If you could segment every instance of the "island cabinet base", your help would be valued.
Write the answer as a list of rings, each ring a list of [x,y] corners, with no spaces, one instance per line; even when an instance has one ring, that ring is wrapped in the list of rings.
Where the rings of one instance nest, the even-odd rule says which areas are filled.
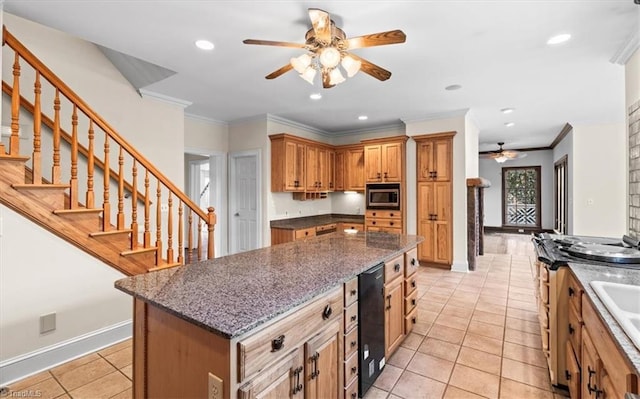
[[[344,386],[344,353],[342,336],[344,293],[342,286],[337,288],[278,317],[241,336],[228,339],[205,329],[138,299],[134,299],[134,398],[208,398],[213,399],[270,397],[287,398],[319,397],[326,398],[342,398]]]

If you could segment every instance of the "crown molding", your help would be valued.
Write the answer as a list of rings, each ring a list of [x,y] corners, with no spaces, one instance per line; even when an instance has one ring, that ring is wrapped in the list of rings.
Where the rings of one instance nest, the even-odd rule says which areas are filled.
[[[430,121],[434,120],[451,118],[455,117],[464,116],[469,112],[470,108],[461,109],[449,111],[427,114],[422,117],[418,118],[401,118],[401,121],[406,125],[410,123],[416,123]]]
[[[332,135],[332,137],[338,137],[356,135],[371,133],[377,133],[386,131],[390,130],[401,129],[405,129],[405,124],[401,122],[399,123],[395,123],[384,125],[377,126],[373,127],[366,127],[354,130],[350,130],[342,132],[337,132]]]
[[[320,135],[326,137],[334,137],[331,133],[324,130],[320,129],[298,122],[294,121],[274,115],[270,114],[266,114],[267,121],[279,123],[288,126],[301,129],[306,130],[312,133]]]
[[[213,124],[221,126],[228,126],[229,124],[228,122],[219,120],[212,118],[207,117],[193,114],[184,112],[185,118],[187,118],[202,121]]]
[[[143,98],[151,98],[163,102],[173,105],[176,105],[185,108],[191,105],[192,102],[180,99],[162,94],[144,89],[138,89],[139,95]]]
[[[567,123],[566,123],[552,142],[549,147],[552,149],[556,147],[572,130],[573,128],[571,124]]]
[[[622,65],[625,65],[628,61],[633,55],[640,47],[640,34],[637,29],[634,29],[619,49],[615,53],[610,60],[611,63]]]

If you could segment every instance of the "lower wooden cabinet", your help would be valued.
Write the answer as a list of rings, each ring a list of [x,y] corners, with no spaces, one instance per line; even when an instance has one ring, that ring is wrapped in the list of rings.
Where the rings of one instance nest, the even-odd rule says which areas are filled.
[[[342,375],[341,336],[341,327],[340,323],[334,323],[322,332],[305,343],[305,399],[336,399],[341,396],[343,390]]]
[[[417,211],[418,219],[418,235],[424,236],[425,240],[419,246],[419,251],[418,256],[421,261],[450,265],[452,261],[452,238],[451,215],[451,182],[436,182],[434,183],[418,183],[418,207]]]
[[[271,398],[275,399],[280,398],[303,399],[304,395],[303,383],[304,375],[303,373],[304,369],[303,353],[302,349],[296,348],[288,354],[279,362],[240,388],[238,392],[238,399],[245,399]]]
[[[389,283],[385,283],[384,293],[385,303],[385,355],[388,359],[392,353],[398,348],[404,338],[404,309],[403,282],[403,278],[399,277]]]
[[[570,394],[570,397],[574,399],[580,398],[580,394],[581,372],[580,367],[577,361],[575,356],[573,347],[571,343],[567,340],[565,348],[566,352],[565,355],[567,364],[566,365],[565,376]]]

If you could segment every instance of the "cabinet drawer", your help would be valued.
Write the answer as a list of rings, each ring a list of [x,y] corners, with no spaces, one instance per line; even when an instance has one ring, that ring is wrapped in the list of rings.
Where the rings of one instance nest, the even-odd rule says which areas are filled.
[[[541,328],[548,328],[549,326],[549,322],[548,309],[547,305],[539,301],[538,304],[538,313],[541,326]]]
[[[417,256],[417,247],[410,250],[405,253],[405,278],[411,276],[417,271],[419,266],[419,262]]]
[[[367,210],[366,213],[366,217],[367,219],[374,218],[401,219],[402,215],[403,214],[399,211],[395,210]]]
[[[359,231],[364,231],[364,224],[362,223],[347,223],[343,222],[338,228],[341,230],[346,229],[353,229]]]
[[[373,219],[367,219],[366,223],[367,227],[389,228],[398,229],[402,229],[402,224],[401,220],[397,219],[377,218]]]
[[[405,279],[404,284],[404,295],[407,296],[416,290],[417,286],[417,279],[415,275]]]
[[[407,314],[415,308],[417,304],[417,294],[418,294],[417,290],[414,290],[410,295],[405,297],[405,313]]]
[[[298,379],[294,372],[300,373],[303,369],[302,365],[304,364],[301,351],[296,348],[284,356],[284,358],[269,368],[269,372],[260,374],[238,388],[238,399],[255,399],[263,396],[264,392],[269,390],[269,388],[273,383],[274,379],[289,379],[289,387],[293,387],[297,383]]]
[[[541,333],[541,338],[542,350],[546,352],[549,351],[549,331],[548,329],[544,329]]]
[[[580,317],[577,315],[574,307],[570,305],[569,307],[567,331],[569,340],[572,344],[574,348],[581,348],[582,323]],[[577,356],[578,363],[581,363],[581,356],[580,352],[576,354]]]
[[[357,399],[358,397],[358,381],[359,380],[355,379],[344,389],[344,399]]]
[[[357,352],[358,348],[358,328],[354,328],[348,334],[344,336],[344,358],[346,359],[353,354]]]
[[[344,310],[345,315],[344,318],[344,333],[347,333],[353,329],[358,323],[358,303],[356,302],[350,305],[349,307]]]
[[[570,341],[566,341],[565,349],[566,351],[565,355],[566,357],[566,365],[565,376],[568,382],[567,384],[569,389],[571,399],[572,398],[580,398],[580,387],[581,382],[580,375],[580,367],[576,359],[572,345]],[[580,353],[580,347],[576,352]]]
[[[572,303],[579,316],[582,314],[582,295],[583,291],[580,285],[576,281],[572,274],[568,272],[567,277],[567,288],[568,292],[567,293],[570,306]]]
[[[394,234],[402,234],[402,229],[400,228],[391,228],[381,227],[371,226],[367,226],[366,230],[369,232],[382,232]]]
[[[315,229],[316,232],[321,232],[327,230],[334,230],[338,227],[337,226],[334,222],[333,224],[329,224],[320,226],[317,226]]]
[[[548,282],[544,282],[540,279],[539,289],[540,295],[539,300],[547,304],[549,303],[549,284]]]
[[[344,362],[344,376],[345,386],[348,386],[355,379],[356,381],[359,373],[358,370],[358,357],[355,353],[351,357]]]
[[[297,240],[315,236],[316,230],[315,228],[309,228],[307,229],[295,230],[295,239]]]
[[[344,284],[344,306],[347,307],[358,299],[358,278],[356,277],[351,280],[345,283]]]
[[[549,273],[546,264],[542,263],[540,263],[540,269],[539,278],[541,282],[549,282]]]
[[[405,255],[401,255],[385,263],[385,284],[392,281],[403,274],[403,267],[404,261],[403,256]]]
[[[301,345],[304,339],[328,325],[333,321],[341,319],[343,312],[343,297],[342,288],[334,290],[273,324],[250,336],[238,341],[238,381],[242,381],[263,369],[267,365],[281,357],[286,352]]]
[[[412,311],[405,316],[405,332],[404,330],[405,335],[409,335],[417,321],[417,308],[414,308]]]

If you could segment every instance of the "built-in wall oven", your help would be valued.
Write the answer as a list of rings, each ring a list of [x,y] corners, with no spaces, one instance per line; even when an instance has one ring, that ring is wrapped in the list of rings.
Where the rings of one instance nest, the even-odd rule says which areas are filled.
[[[366,209],[391,210],[400,210],[400,184],[368,184],[366,187]]]

